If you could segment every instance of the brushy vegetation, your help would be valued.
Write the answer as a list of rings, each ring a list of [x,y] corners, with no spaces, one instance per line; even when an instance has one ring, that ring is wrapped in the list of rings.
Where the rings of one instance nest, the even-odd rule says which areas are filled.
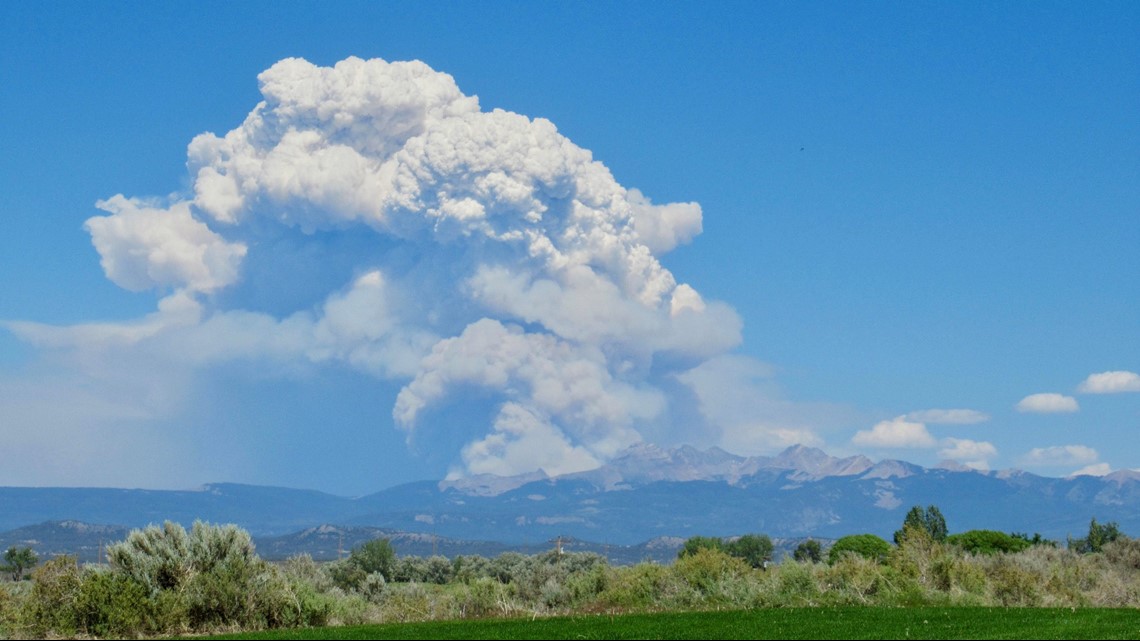
[[[844,537],[828,552],[829,563],[812,561],[825,555],[809,546],[799,558],[766,565],[767,537],[742,537],[725,542],[706,538],[693,540],[671,566],[648,563],[614,568],[597,554],[551,552],[530,556],[510,552],[496,557],[395,557],[387,541],[366,543],[341,562],[318,564],[305,555],[274,565],[257,557],[248,534],[235,527],[196,523],[189,532],[172,523],[137,531],[108,549],[109,564],[81,566],[68,556],[49,560],[32,571],[31,579],[0,584],[0,637],[124,637],[283,628],[582,614],[731,609],[873,606],[942,607],[986,606],[1079,607],[1140,607],[1140,542],[1094,522],[1090,531],[1099,552],[1086,543],[1066,549],[1027,537],[975,531],[938,540],[928,528],[909,527],[897,547],[869,534]]]

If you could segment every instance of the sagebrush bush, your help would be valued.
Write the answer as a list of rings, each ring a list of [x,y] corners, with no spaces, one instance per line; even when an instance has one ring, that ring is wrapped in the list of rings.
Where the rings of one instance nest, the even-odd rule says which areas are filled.
[[[816,573],[813,564],[792,561],[782,563],[776,576],[775,587],[776,591],[773,597],[779,601],[773,605],[790,606],[806,606],[819,605],[821,594],[819,586],[816,580]]]
[[[1039,605],[1041,601],[1041,575],[1007,557],[1002,556],[994,558],[987,574],[990,580],[992,593],[998,604],[1005,606],[1032,606]]]
[[[821,590],[827,601],[836,605],[865,605],[870,603],[883,586],[882,576],[883,566],[877,561],[855,554],[844,554],[832,565],[819,568]]]
[[[1123,536],[1104,545],[1103,550],[1106,560],[1124,570],[1135,571],[1140,570],[1140,539],[1134,539]]]
[[[82,583],[82,573],[74,557],[62,556],[43,563],[32,572],[32,586],[19,617],[27,632],[35,636],[42,637],[52,633],[59,636],[75,636],[80,630],[80,623],[76,606]]]
[[[0,631],[11,628],[15,620],[15,600],[4,585],[0,582]]]
[[[644,608],[669,602],[669,595],[675,596],[680,590],[679,584],[684,581],[669,567],[651,563],[642,563],[634,566],[614,568],[608,574],[605,588],[598,596],[598,601],[606,606],[625,608]],[[688,591],[688,585],[685,583],[683,590]]]
[[[691,586],[699,592],[706,595],[714,592],[719,582],[727,579],[739,577],[749,573],[751,569],[745,561],[714,548],[700,548],[693,553],[678,559],[674,564],[675,571]]]
[[[515,590],[492,577],[483,576],[461,585],[458,593],[460,616],[464,618],[492,616],[508,616],[524,609],[521,604],[517,602]]]
[[[331,564],[326,563],[320,564],[315,561],[307,554],[291,556],[279,566],[282,573],[287,579],[296,583],[303,583],[318,591],[325,592],[335,586],[329,571]]]
[[[156,626],[159,622],[155,612],[157,604],[145,586],[129,576],[100,569],[84,572],[75,603],[77,626],[84,633],[98,637],[136,637],[142,634],[162,631]]]
[[[384,594],[385,589],[387,582],[381,572],[374,572],[367,575],[359,590],[360,594],[368,601],[374,603],[380,603]]]
[[[455,581],[465,583],[470,583],[475,580],[492,576],[492,562],[488,559],[482,556],[474,555],[461,555],[455,557],[452,562],[452,574]]]
[[[432,620],[436,608],[423,585],[418,583],[392,583],[381,605],[382,620],[386,622],[406,622],[422,620]]]
[[[595,599],[606,590],[609,584],[610,574],[608,566],[604,563],[598,563],[576,570],[570,570],[566,580],[566,587],[570,594],[571,601],[574,605],[587,603]]]

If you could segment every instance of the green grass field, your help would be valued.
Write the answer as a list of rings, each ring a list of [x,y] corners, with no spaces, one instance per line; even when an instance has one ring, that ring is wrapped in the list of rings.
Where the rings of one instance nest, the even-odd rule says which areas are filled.
[[[1140,609],[940,608],[904,608],[848,607],[844,608],[799,608],[734,611],[580,616],[555,618],[457,621],[322,628],[251,633],[205,638],[261,639],[737,639],[1140,639]]]

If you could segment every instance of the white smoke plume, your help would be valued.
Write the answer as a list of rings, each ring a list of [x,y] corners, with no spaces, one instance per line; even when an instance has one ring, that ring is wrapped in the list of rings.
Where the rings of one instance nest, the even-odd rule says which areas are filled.
[[[500,110],[482,111],[476,97],[464,95],[450,76],[418,63],[349,58],[328,69],[297,58],[280,61],[258,77],[264,98],[238,127],[221,136],[205,132],[188,145],[192,191],[163,201],[117,195],[98,203],[107,214],[86,222],[108,279],[132,291],[153,289],[161,298],[158,311],[133,323],[51,327],[29,323],[9,324],[21,337],[44,346],[72,350],[129,349],[195,368],[236,359],[263,359],[284,367],[340,363],[401,386],[392,417],[410,439],[432,424],[432,413],[474,396],[492,405],[488,415],[456,429],[466,430],[454,473],[512,474],[542,469],[554,473],[588,469],[677,420],[672,391],[689,389],[689,399],[712,397],[700,384],[713,362],[740,344],[742,322],[730,306],[706,299],[663,267],[657,258],[701,232],[701,208],[695,203],[654,204],[642,192],[619,185],[606,167],[558,132],[551,122]],[[785,429],[770,423],[749,436],[728,425],[704,428],[727,442],[752,442],[777,432],[812,441],[811,430],[797,423]],[[702,419],[716,424],[715,411]]]

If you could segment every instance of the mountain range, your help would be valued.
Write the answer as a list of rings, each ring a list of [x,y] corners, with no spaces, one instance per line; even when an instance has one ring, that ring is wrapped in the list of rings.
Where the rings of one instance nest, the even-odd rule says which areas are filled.
[[[318,527],[369,528],[435,537],[431,541],[491,541],[516,547],[566,537],[607,546],[634,546],[663,537],[727,536],[753,532],[790,539],[812,536],[826,538],[868,532],[889,538],[912,505],[938,505],[952,532],[978,528],[1034,533],[1058,539],[1087,532],[1089,520],[1116,521],[1125,533],[1140,532],[1140,472],[1120,471],[1105,476],[1044,477],[1016,470],[978,471],[947,463],[930,469],[895,459],[876,462],[862,456],[836,458],[816,448],[794,446],[773,457],[740,457],[716,448],[701,450],[690,447],[667,449],[645,444],[633,447],[596,470],[552,477],[541,472],[512,477],[478,476],[454,480],[413,482],[352,499],[310,490],[216,483],[186,491],[76,488],[0,488],[0,532],[55,520],[133,527],[170,520],[190,525],[195,519],[240,525],[262,540],[301,533]]]

